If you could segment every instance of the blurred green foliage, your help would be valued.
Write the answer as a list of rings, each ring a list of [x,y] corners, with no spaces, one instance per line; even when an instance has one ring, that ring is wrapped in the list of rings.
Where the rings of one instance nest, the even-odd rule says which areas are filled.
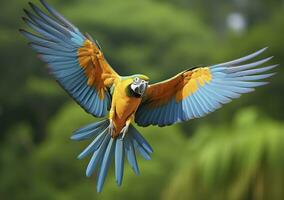
[[[248,109],[239,112],[235,119],[233,124],[227,127],[221,126],[220,127],[204,126],[197,131],[196,136],[187,143],[187,148],[184,153],[183,163],[178,169],[174,176],[172,181],[165,190],[164,199],[225,199],[229,200],[248,199],[282,199],[284,196],[283,184],[284,186],[284,155],[280,152],[284,151],[283,141],[284,137],[283,131],[284,127],[282,124],[260,117],[255,109]]]
[[[107,199],[233,199],[279,200],[284,199],[284,162],[283,153],[284,87],[283,70],[281,66],[276,69],[278,74],[270,79],[270,84],[227,105],[222,109],[204,118],[165,128],[152,127],[140,129],[155,149],[151,162],[139,159],[141,176],[135,176],[130,167],[126,167],[123,185],[120,189],[115,185],[112,167],[103,191],[100,195],[95,192],[95,178],[87,179],[83,174],[88,160],[82,161],[75,160],[76,156],[87,143],[73,143],[69,138],[73,130],[96,119],[84,113],[52,79],[43,64],[29,48],[16,29],[24,26],[20,18],[23,16],[22,8],[27,7],[27,0],[1,1],[0,24],[0,150],[0,199]],[[48,0],[48,2],[82,30],[88,32],[99,41],[107,58],[113,67],[122,75],[141,73],[151,76],[153,82],[161,81],[183,70],[194,66],[214,64],[240,57],[265,46],[270,47],[265,56],[274,55],[273,63],[284,63],[283,37],[284,27],[284,4],[282,0],[233,0],[229,1],[221,0],[126,0],[122,1],[106,0]],[[243,26],[236,29],[228,20],[234,13],[243,20]]]

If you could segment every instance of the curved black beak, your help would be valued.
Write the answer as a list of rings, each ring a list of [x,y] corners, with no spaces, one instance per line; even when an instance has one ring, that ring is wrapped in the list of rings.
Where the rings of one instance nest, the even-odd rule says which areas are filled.
[[[138,85],[137,86],[134,90],[134,92],[140,95],[143,95],[146,90],[148,86],[148,82],[145,81],[145,82],[142,83],[142,82]]]

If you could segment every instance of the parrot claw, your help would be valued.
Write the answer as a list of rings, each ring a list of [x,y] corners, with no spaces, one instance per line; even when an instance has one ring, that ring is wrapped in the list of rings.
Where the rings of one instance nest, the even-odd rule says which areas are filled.
[[[127,133],[129,126],[130,125],[125,125],[121,131],[122,135],[122,139],[124,139],[126,133]]]
[[[108,127],[108,131],[111,135],[112,136],[113,136],[114,130],[114,124],[112,120],[110,118],[110,123]]]

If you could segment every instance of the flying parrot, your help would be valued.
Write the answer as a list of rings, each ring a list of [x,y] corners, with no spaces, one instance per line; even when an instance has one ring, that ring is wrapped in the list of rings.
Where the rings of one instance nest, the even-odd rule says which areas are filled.
[[[110,65],[105,58],[97,41],[88,34],[82,34],[79,29],[67,20],[43,0],[39,0],[47,10],[47,14],[33,4],[29,3],[34,13],[24,10],[27,16],[22,19],[32,29],[34,34],[20,28],[20,32],[29,40],[31,48],[35,50],[43,61],[47,63],[50,72],[69,95],[88,113],[96,117],[106,117],[101,121],[90,124],[75,131],[71,138],[73,140],[83,140],[92,139],[91,143],[79,154],[78,158],[81,159],[90,156],[90,160],[86,170],[86,176],[91,176],[97,169],[97,191],[101,192],[108,169],[113,159],[115,163],[115,176],[116,182],[120,187],[122,183],[124,167],[124,160],[126,159],[136,174],[140,174],[135,153],[139,153],[148,161],[153,150],[149,144],[133,125],[134,121],[138,125],[144,127],[151,125],[165,126],[202,117],[214,111],[242,94],[254,91],[255,87],[267,84],[261,80],[271,77],[274,73],[267,73],[277,65],[258,67],[271,59],[271,57],[252,62],[249,61],[264,52],[266,48],[241,58],[229,62],[184,70],[168,80],[153,84],[149,84],[149,79],[146,75],[138,74],[127,76],[120,76]]]

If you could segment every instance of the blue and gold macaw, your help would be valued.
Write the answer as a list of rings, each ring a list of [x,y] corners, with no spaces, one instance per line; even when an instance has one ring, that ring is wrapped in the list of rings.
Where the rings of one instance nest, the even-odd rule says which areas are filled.
[[[96,117],[108,117],[102,121],[88,125],[75,131],[71,139],[76,140],[94,139],[79,155],[79,159],[92,155],[86,170],[87,177],[91,176],[95,169],[98,169],[97,189],[100,193],[113,156],[115,161],[115,175],[117,184],[121,186],[123,175],[125,156],[136,174],[139,173],[136,157],[136,152],[140,153],[145,159],[149,160],[152,148],[132,124],[134,122],[143,127],[151,125],[165,126],[204,116],[245,93],[254,91],[255,87],[262,86],[268,82],[259,81],[275,74],[266,72],[272,69],[277,65],[255,68],[270,60],[271,57],[247,64],[243,64],[263,52],[265,48],[247,56],[225,63],[188,69],[165,81],[149,85],[149,77],[139,74],[128,76],[120,76],[112,68],[106,60],[97,41],[93,40],[88,34],[84,35],[78,29],[44,1],[40,0],[41,4],[48,10],[48,15],[30,2],[30,5],[34,13],[24,10],[28,18],[22,18],[35,34],[21,29],[20,32],[30,41],[29,45],[39,54],[40,58],[48,64],[48,69],[58,82],[86,112]]]

